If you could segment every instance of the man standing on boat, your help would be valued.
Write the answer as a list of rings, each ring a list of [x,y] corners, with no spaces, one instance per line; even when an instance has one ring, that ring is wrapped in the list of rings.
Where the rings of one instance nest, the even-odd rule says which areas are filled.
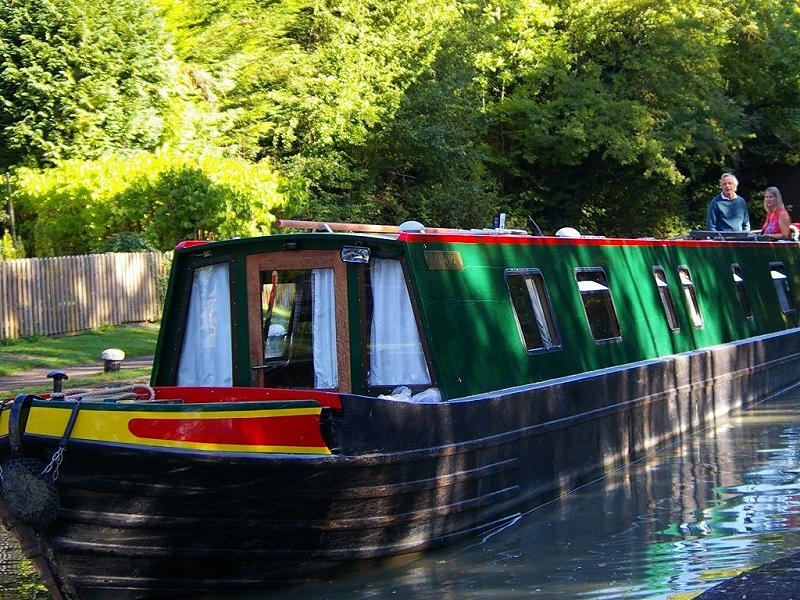
[[[710,231],[750,231],[749,215],[745,199],[737,194],[738,180],[733,174],[725,173],[720,178],[721,193],[712,199],[708,208],[706,229]]]

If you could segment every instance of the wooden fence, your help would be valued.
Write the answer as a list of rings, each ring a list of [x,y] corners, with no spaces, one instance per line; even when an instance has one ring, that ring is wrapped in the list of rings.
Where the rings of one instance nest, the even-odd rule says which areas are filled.
[[[50,258],[19,259],[0,261],[0,339],[12,339],[32,335],[57,335],[94,328],[102,325],[158,320],[161,315],[164,283],[168,275],[171,253],[145,252],[141,253],[116,253]]]

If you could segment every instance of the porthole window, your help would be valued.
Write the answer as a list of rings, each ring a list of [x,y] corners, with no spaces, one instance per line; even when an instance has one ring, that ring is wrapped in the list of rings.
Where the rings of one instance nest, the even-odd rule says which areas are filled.
[[[681,266],[678,270],[679,278],[683,291],[686,304],[694,327],[699,329],[704,327],[704,321],[696,293],[694,284],[689,269],[685,266]]]
[[[660,297],[670,331],[677,332],[681,329],[679,323],[675,310],[672,296],[667,279],[665,270],[660,266],[653,266],[653,275],[656,287]]]
[[[557,349],[561,347],[560,337],[555,321],[547,289],[541,272],[535,269],[514,269],[505,271],[506,282],[521,338],[526,348],[529,353]]]
[[[781,310],[784,314],[788,314],[794,312],[794,308],[791,298],[791,290],[787,273],[783,263],[770,263],[770,274],[779,302]]]
[[[621,340],[622,335],[606,274],[603,269],[583,268],[576,270],[575,275],[576,280],[588,323],[594,340],[598,342],[616,342]]]
[[[743,277],[741,269],[738,264],[733,263],[731,267],[734,286],[746,320],[753,320],[754,316],[745,285],[745,281]]]

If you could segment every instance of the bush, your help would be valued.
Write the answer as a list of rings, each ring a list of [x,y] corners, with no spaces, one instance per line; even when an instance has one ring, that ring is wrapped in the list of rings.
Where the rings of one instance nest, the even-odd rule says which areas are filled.
[[[0,242],[0,260],[10,259],[25,258],[24,248],[21,243],[18,242],[15,244],[11,236],[9,231],[5,231]]]
[[[100,252],[139,252],[152,251],[154,248],[146,241],[141,233],[123,232],[111,234],[99,248]]]
[[[37,256],[52,256],[96,252],[140,244],[156,249],[169,250],[179,241],[190,238],[218,239],[268,234],[274,211],[285,204],[285,196],[280,190],[282,179],[265,163],[252,164],[241,160],[210,155],[196,156],[167,150],[154,153],[139,153],[131,157],[110,156],[96,161],[66,161],[51,169],[19,168],[13,173],[19,228]]]

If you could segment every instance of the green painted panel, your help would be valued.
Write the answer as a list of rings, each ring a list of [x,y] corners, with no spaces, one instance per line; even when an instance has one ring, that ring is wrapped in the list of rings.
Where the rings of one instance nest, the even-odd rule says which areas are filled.
[[[348,265],[347,273],[348,305],[348,310],[350,345],[350,356],[351,384],[353,393],[362,394],[366,393],[366,383],[364,379],[364,348],[361,341],[366,334],[362,329],[361,316],[361,295],[359,287],[358,269],[362,268],[357,265]]]
[[[448,399],[676,353],[796,326],[796,317],[781,315],[769,272],[769,263],[781,259],[790,270],[797,265],[797,248],[732,244],[702,247],[687,245],[527,245],[423,242],[409,244],[409,256],[414,268],[421,309],[429,327],[430,346],[437,361],[440,383]],[[562,349],[528,355],[519,334],[503,276],[506,268],[535,268],[541,271],[548,288],[562,340]],[[622,331],[621,342],[596,343],[591,335],[573,273],[578,267],[602,267],[606,273]],[[653,265],[661,265],[666,271],[681,328],[678,332],[670,331],[652,274]],[[693,327],[677,273],[680,264],[689,267],[705,322],[703,329]],[[429,271],[423,257],[426,250],[458,250],[464,265],[463,271]],[[734,287],[730,264],[740,264],[756,317],[751,322],[745,319]],[[793,294],[797,298],[798,281],[795,274],[792,284]]]

